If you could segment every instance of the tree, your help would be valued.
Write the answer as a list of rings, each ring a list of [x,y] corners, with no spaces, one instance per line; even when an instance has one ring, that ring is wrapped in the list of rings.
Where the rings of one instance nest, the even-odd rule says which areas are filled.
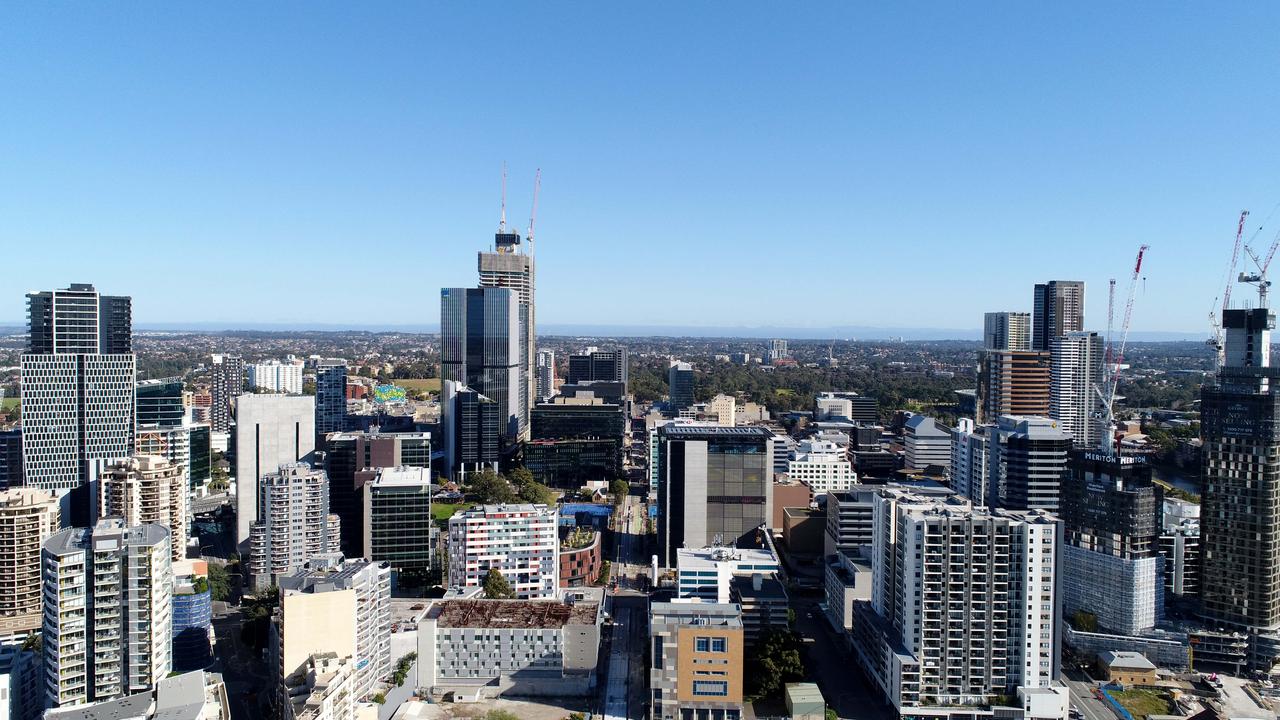
[[[230,574],[227,568],[223,565],[212,562],[208,564],[208,583],[211,590],[211,600],[224,601],[229,600],[231,587]]]
[[[495,709],[489,711],[483,716],[483,720],[521,720],[518,716],[508,711]]]
[[[748,660],[746,675],[749,679],[748,695],[754,698],[760,698],[774,696],[782,690],[786,683],[801,681],[804,676],[804,668],[800,658],[798,643],[794,634],[789,631],[772,628],[765,631],[757,642],[755,649]]]
[[[508,581],[496,568],[491,568],[485,578],[483,585],[483,590],[484,594],[487,599],[513,599],[515,594]]]
[[[512,503],[518,499],[518,495],[507,480],[490,468],[486,468],[471,479],[470,490],[479,503]]]
[[[610,493],[614,496],[614,505],[621,505],[629,491],[629,484],[625,481],[621,479],[615,479],[610,482],[609,489]]]
[[[1074,628],[1083,632],[1098,632],[1098,627],[1097,618],[1095,614],[1082,610],[1076,610],[1069,619]]]
[[[535,482],[532,472],[525,467],[518,467],[507,473],[507,479],[518,488]]]
[[[824,715],[825,720],[839,720],[839,716],[835,710],[831,708],[826,708]]]

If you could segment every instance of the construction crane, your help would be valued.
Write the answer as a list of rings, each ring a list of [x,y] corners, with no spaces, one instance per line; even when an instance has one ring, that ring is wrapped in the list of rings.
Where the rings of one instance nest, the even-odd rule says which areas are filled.
[[[1237,280],[1234,276],[1242,244],[1244,225],[1249,213],[1247,209],[1241,211],[1234,243],[1232,257],[1226,276],[1226,286],[1222,296],[1221,313],[1229,308],[1232,286]],[[1223,331],[1221,323],[1221,314],[1216,307],[1210,311],[1210,321],[1213,334],[1208,343],[1214,350],[1214,368],[1215,372],[1221,368],[1224,362],[1224,354]]]
[[[531,212],[527,234],[528,246],[530,255],[534,255],[534,238],[538,198],[540,186],[540,168],[536,169]]]
[[[1149,245],[1140,245],[1129,284],[1125,309],[1119,335],[1118,349],[1109,337],[1105,355],[1107,361],[1102,382],[1094,384],[1094,389],[1098,396],[1102,409],[1100,416],[1103,425],[1102,442],[1102,449],[1105,455],[1113,455],[1115,451],[1113,426],[1114,414],[1114,405],[1120,368],[1124,357],[1138,282],[1144,257]]]
[[[1109,282],[1108,308],[1107,321],[1107,332],[1106,336],[1107,348],[1106,350],[1108,354],[1106,361],[1109,366],[1111,359],[1109,355],[1111,348],[1113,334],[1114,312],[1114,306],[1116,281],[1113,277]]]
[[[1266,308],[1268,304],[1268,294],[1270,282],[1267,278],[1267,271],[1280,243],[1280,234],[1278,234],[1268,250],[1265,259],[1260,259],[1247,244],[1244,250],[1256,267],[1256,272],[1251,273],[1241,272],[1238,277],[1239,282],[1256,286],[1259,294],[1259,308]]]

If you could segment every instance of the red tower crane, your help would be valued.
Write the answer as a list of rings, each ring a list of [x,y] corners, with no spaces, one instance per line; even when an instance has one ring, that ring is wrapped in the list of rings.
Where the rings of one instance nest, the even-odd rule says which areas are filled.
[[[1112,428],[1114,417],[1114,404],[1120,368],[1124,357],[1138,282],[1144,257],[1150,246],[1140,245],[1129,284],[1125,309],[1119,335],[1118,348],[1108,337],[1108,346],[1105,353],[1106,363],[1102,382],[1093,386],[1102,406],[1100,418],[1103,424],[1102,449],[1105,454],[1114,454],[1114,434]]]

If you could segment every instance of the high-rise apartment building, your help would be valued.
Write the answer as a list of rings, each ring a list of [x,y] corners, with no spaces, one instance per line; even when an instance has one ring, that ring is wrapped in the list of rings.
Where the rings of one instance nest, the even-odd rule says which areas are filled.
[[[313,557],[339,551],[340,521],[328,511],[328,480],[323,470],[313,469],[306,463],[281,464],[277,472],[265,474],[258,484],[258,517],[250,529],[248,569],[251,583],[257,588],[265,588],[284,576],[298,571]]]
[[[431,433],[398,433],[352,432],[330,434],[326,439],[328,449],[324,454],[324,468],[328,477],[329,491],[329,511],[340,519],[342,552],[348,557],[362,556],[365,535],[363,485],[372,480],[384,468],[429,468],[431,464]]]
[[[854,600],[853,644],[862,669],[902,716],[933,717],[925,708],[964,708],[967,712],[1029,688],[1048,688],[1058,676],[1059,611],[1056,562],[1061,528],[1056,518],[1042,511],[981,510],[955,495],[943,498],[914,495],[908,490],[882,490],[877,496],[873,510],[872,589],[870,601]]]
[[[906,467],[910,469],[923,470],[931,466],[946,468],[950,466],[951,458],[951,435],[948,429],[939,426],[934,419],[917,413],[906,421],[904,431],[904,438],[906,461]]]
[[[350,658],[357,671],[351,694],[359,700],[371,696],[379,679],[391,673],[391,571],[387,565],[363,560],[344,560],[339,552],[313,558],[304,568],[279,579],[280,605],[271,627],[270,654],[282,692],[287,697],[289,688],[299,686],[312,656],[331,655],[339,659]]]
[[[1268,350],[1276,317],[1266,308],[1250,310],[1227,310],[1224,315],[1226,361],[1214,380],[1204,385],[1201,398],[1204,487],[1200,521],[1203,570],[1201,595],[1204,612],[1212,623],[1248,633],[1252,641],[1252,665],[1268,670],[1280,655],[1280,370],[1269,365]]]
[[[1060,488],[1066,476],[1072,438],[1053,419],[1032,417],[1002,416],[996,426],[987,426],[987,479],[985,500],[973,500],[987,506],[1018,510],[1046,510],[1057,513],[1060,503]]]
[[[982,353],[979,377],[977,405],[977,418],[979,423],[995,422],[1002,415],[1048,416],[1050,411],[1051,357],[1049,352],[1017,350],[989,350]]]
[[[33,488],[12,488],[0,492],[0,634],[7,636],[39,630],[41,626],[42,592],[41,569],[41,551],[44,544],[59,528],[59,512],[57,500],[50,492]]]
[[[361,556],[374,562],[387,563],[397,575],[406,571],[423,575],[431,568],[432,540],[431,490],[429,469],[424,467],[389,467],[380,469],[374,479],[363,486],[363,546]]]
[[[989,312],[984,314],[984,349],[1003,351],[1024,351],[1031,349],[1031,315],[1025,312]]]
[[[567,384],[576,384],[596,382],[619,382],[625,386],[629,381],[628,353],[625,347],[603,349],[588,346],[583,353],[569,355]]]
[[[46,704],[50,707],[64,707],[113,699],[150,690],[172,670],[172,563],[168,529],[151,524],[128,527],[118,518],[107,518],[90,528],[71,528],[56,533],[46,541],[42,553],[44,595],[43,628]]]
[[[315,424],[316,432],[321,435],[345,430],[347,369],[346,361],[341,359],[323,359],[318,362],[316,374],[316,408]]]
[[[555,353],[551,350],[538,350],[536,360],[536,402],[545,402],[555,395]]]
[[[1049,351],[1052,345],[1052,340],[1069,332],[1084,331],[1085,286],[1082,281],[1053,280],[1046,283],[1036,284],[1034,290],[1032,325],[1032,350]]]
[[[251,388],[292,395],[301,395],[303,388],[303,363],[299,361],[287,361],[271,360],[265,362],[249,364],[246,368],[248,384]]]
[[[1064,430],[1072,435],[1075,446],[1085,448],[1098,447],[1104,432],[1111,432],[1097,416],[1100,404],[1095,386],[1102,382],[1104,370],[1104,351],[1102,339],[1096,332],[1069,332],[1064,335],[1054,338],[1051,343],[1050,417],[1058,421]]]
[[[687,718],[705,718],[709,720],[741,720],[743,713],[744,677],[744,631],[740,608],[737,604],[696,602],[655,602],[650,605],[649,630],[652,646],[649,685],[652,690],[651,718],[655,720],[683,720]]]
[[[669,387],[668,394],[671,412],[677,412],[688,408],[694,404],[694,372],[692,366],[686,362],[672,362],[668,371],[668,381]]]
[[[514,315],[512,336],[519,348],[515,365],[517,374],[514,397],[525,405],[526,410],[532,407],[536,386],[532,375],[536,351],[536,275],[534,258],[532,252],[532,234],[529,238],[529,252],[522,252],[520,234],[507,229],[504,222],[495,235],[493,252],[479,251],[477,259],[480,288],[508,288],[514,293],[518,305]],[[487,389],[475,388],[488,395]]]
[[[29,346],[20,361],[22,390],[23,462],[26,485],[64,494],[84,488],[89,481],[90,464],[95,460],[125,457],[134,451],[136,358],[132,352],[130,298],[101,296],[91,284],[72,284],[69,288],[28,294]],[[89,498],[82,491],[70,500],[66,520],[82,524],[88,522]]]
[[[448,522],[449,584],[455,588],[481,587],[490,569],[497,569],[506,579],[519,599],[555,598],[559,581],[558,554],[558,510],[544,505],[513,504],[477,506],[453,515]]]
[[[501,430],[509,442],[527,439],[530,404],[528,400],[529,385],[522,378],[523,353],[520,296],[518,292],[501,287],[447,288],[441,290],[442,379],[460,383],[496,402],[503,413]]]
[[[769,359],[771,364],[775,364],[779,361],[790,357],[789,355],[787,339],[774,339],[770,341]]]
[[[118,517],[129,527],[146,524],[157,524],[169,530],[172,560],[176,562],[184,558],[187,544],[188,484],[182,468],[163,457],[154,455],[143,455],[111,462],[98,475],[99,500],[98,505],[99,518]]]
[[[214,354],[211,358],[210,372],[211,394],[210,415],[212,432],[229,432],[236,398],[244,393],[245,383],[245,369],[243,359],[238,355]]]
[[[1162,618],[1163,590],[1159,552],[1158,498],[1145,457],[1129,457],[1077,450],[1071,454],[1070,472],[1062,487],[1061,516],[1064,528],[1064,542],[1062,550],[1063,610],[1069,616],[1080,610],[1096,617],[1099,629],[1128,636],[1153,627]]]
[[[714,544],[735,545],[758,545],[757,535],[772,519],[773,434],[762,426],[736,427],[702,426],[671,423],[658,428],[658,541],[660,562],[666,567],[673,567],[679,547],[706,547]]]
[[[960,418],[956,426],[951,429],[951,448],[950,487],[958,494],[981,506],[988,504],[988,467],[987,426],[977,425],[971,418]]]
[[[236,478],[237,544],[244,544],[249,538],[250,526],[259,518],[258,483],[265,474],[277,472],[282,465],[312,461],[315,448],[315,398],[310,396],[243,394],[236,401]]]

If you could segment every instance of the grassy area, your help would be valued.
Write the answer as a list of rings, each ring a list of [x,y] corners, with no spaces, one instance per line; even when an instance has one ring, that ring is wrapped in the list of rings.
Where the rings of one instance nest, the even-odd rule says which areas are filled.
[[[0,400],[0,409],[7,410],[19,406],[20,402],[20,398],[6,397]]]
[[[431,509],[433,520],[442,525],[446,524],[449,518],[458,511],[471,507],[473,503],[453,503],[433,503]]]
[[[1171,702],[1166,694],[1161,691],[1146,689],[1130,689],[1122,691],[1111,691],[1111,695],[1136,718],[1141,719],[1151,715],[1159,715],[1172,714],[1174,710]]]
[[[440,378],[429,378],[425,379],[398,379],[390,381],[394,384],[408,389],[413,389],[425,392],[438,393],[441,387],[441,382]]]

